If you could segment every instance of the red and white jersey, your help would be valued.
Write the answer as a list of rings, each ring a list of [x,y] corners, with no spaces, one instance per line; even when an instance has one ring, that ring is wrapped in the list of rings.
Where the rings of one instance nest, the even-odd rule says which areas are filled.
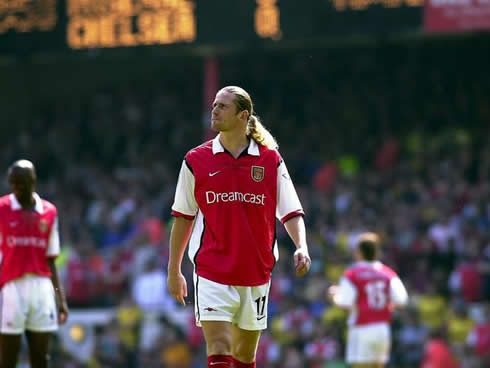
[[[340,281],[337,294],[335,297],[335,303],[340,306],[351,309],[349,320],[349,325],[363,325],[384,322],[389,323],[392,317],[392,313],[394,306],[403,305],[407,304],[408,300],[407,292],[403,284],[397,274],[389,267],[378,261],[371,262],[361,261],[356,263],[346,270]]]
[[[57,210],[54,205],[34,194],[35,206],[33,210],[24,210],[13,193],[0,197],[0,246],[1,252],[0,275],[0,289],[7,282],[21,277],[27,274],[51,277],[51,273],[46,258],[55,257],[59,254],[60,248],[57,214]]]
[[[293,217],[303,214],[303,210],[285,164],[277,151],[257,144],[254,140],[250,140],[249,147],[236,159],[220,145],[219,136],[193,149],[187,153],[180,172],[172,211],[172,215],[195,220],[189,246],[189,256],[195,267],[196,273],[200,276],[219,283],[237,286],[255,286],[267,283],[278,256],[275,231],[276,217],[283,223]]]

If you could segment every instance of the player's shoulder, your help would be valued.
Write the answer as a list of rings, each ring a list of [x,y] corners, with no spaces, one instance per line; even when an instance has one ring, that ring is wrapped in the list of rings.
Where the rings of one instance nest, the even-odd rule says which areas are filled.
[[[392,268],[385,264],[381,262],[379,262],[379,266],[378,266],[380,271],[391,279],[391,278],[398,277],[397,273]]]
[[[361,265],[357,262],[356,262],[347,266],[347,267],[344,272],[344,276],[350,278],[354,277],[357,274],[362,270],[362,265]]]
[[[8,194],[0,197],[0,208],[2,209],[11,207],[10,206],[10,195]]]
[[[193,148],[187,152],[185,156],[185,160],[193,160],[201,158],[206,155],[212,154],[212,150],[213,140],[209,140]]]
[[[57,214],[57,207],[51,202],[43,198],[40,198],[43,206],[43,209],[44,213],[52,213]]]
[[[266,157],[276,162],[278,165],[283,162],[283,159],[277,148],[270,148],[266,146],[260,145],[258,145],[259,149],[259,152],[261,156]]]

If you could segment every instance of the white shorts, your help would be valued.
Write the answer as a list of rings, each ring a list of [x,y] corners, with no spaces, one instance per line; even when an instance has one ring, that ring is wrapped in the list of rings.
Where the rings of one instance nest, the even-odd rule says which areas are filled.
[[[7,282],[0,291],[0,333],[5,334],[22,334],[26,330],[37,332],[48,332],[57,330],[58,326],[57,317],[57,312],[54,289],[51,280],[47,277],[43,277],[32,275],[27,275],[20,278]]]
[[[388,361],[391,347],[391,335],[389,323],[376,323],[363,326],[351,326],[349,327],[346,351],[346,359],[348,363],[385,363]]]
[[[251,287],[243,286],[233,286],[217,283],[199,276],[194,273],[195,299],[195,314],[197,326],[201,326],[201,321],[225,321],[230,322],[245,330],[262,330],[267,328],[267,319],[268,297],[270,286],[270,281],[265,284]]]

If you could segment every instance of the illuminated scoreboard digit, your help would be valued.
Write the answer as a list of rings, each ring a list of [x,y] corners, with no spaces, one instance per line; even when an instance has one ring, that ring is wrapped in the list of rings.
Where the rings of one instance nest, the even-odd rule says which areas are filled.
[[[164,44],[170,44],[180,42],[193,42],[196,37],[196,21],[194,13],[194,2],[189,0],[67,0],[67,15],[68,19],[67,32],[67,40],[69,47],[74,49],[89,48],[109,48],[113,47]]]
[[[344,11],[348,9],[357,10],[364,10],[374,5],[379,5],[385,8],[398,8],[404,5],[411,7],[422,7],[424,4],[424,0],[331,0],[336,10],[340,11]]]
[[[54,29],[57,21],[56,0],[0,0],[0,35],[9,31],[18,32],[49,31]]]
[[[280,11],[277,5],[276,0],[256,0],[257,4],[257,7],[255,11],[255,31],[258,36],[264,38],[270,38],[276,40],[280,39],[282,34],[280,26]]]

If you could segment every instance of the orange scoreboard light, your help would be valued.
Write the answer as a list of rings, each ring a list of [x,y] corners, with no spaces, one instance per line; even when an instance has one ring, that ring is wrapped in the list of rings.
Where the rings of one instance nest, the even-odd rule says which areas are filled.
[[[74,49],[87,48],[104,48],[126,46],[169,44],[180,42],[193,42],[196,38],[196,21],[194,11],[194,2],[190,0],[67,0],[67,40],[69,47]]]
[[[57,20],[57,0],[0,0],[0,35],[10,31],[22,32],[49,31],[55,28]]]

